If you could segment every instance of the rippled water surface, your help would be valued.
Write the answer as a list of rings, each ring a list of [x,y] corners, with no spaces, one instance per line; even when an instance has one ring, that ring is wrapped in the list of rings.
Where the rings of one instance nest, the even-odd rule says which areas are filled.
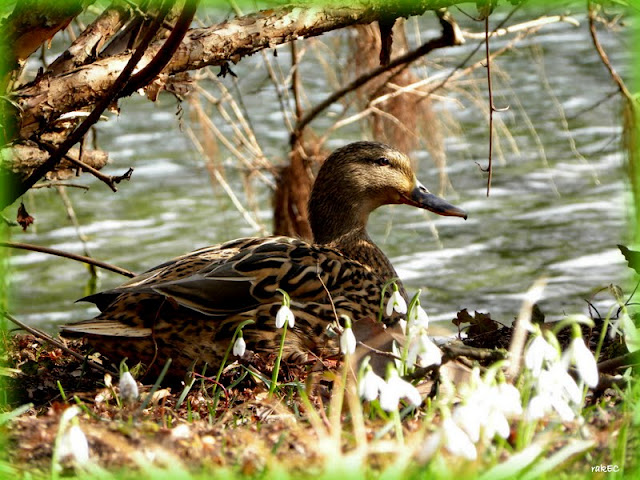
[[[402,206],[381,208],[370,218],[371,236],[382,246],[411,290],[423,289],[423,304],[434,319],[448,320],[461,308],[489,312],[498,320],[510,322],[517,314],[523,293],[539,276],[549,279],[541,306],[550,318],[585,310],[585,299],[601,286],[623,281],[626,273],[615,244],[625,241],[625,190],[621,148],[620,106],[616,96],[597,105],[615,88],[592,47],[584,17],[579,28],[566,24],[549,25],[494,62],[494,89],[496,106],[510,105],[507,112],[496,114],[503,120],[512,138],[501,129],[496,130],[497,151],[491,197],[486,197],[485,176],[475,163],[487,164],[487,119],[471,98],[487,94],[483,68],[445,94],[450,100],[435,102],[438,115],[448,115],[459,123],[459,131],[446,134],[447,172],[454,187],[446,192],[447,199],[468,211],[470,219],[445,218]],[[98,141],[113,160],[106,173],[121,174],[131,165],[136,168],[131,182],[122,184],[116,194],[85,174],[79,181],[91,190],[68,189],[92,256],[135,271],[142,271],[169,258],[206,245],[256,233],[233,206],[221,188],[211,184],[201,159],[182,130],[174,99],[166,95],[156,105],[138,97],[121,102],[121,115],[99,125]],[[14,252],[13,257],[13,312],[28,323],[51,330],[58,324],[93,316],[93,307],[73,302],[84,295],[89,274],[82,264],[37,253]],[[266,153],[278,163],[286,160],[288,135],[278,112],[277,101],[259,54],[234,67],[258,138]],[[12,239],[82,253],[82,246],[56,191],[42,189],[28,195],[25,203],[37,222],[27,233],[14,233]],[[307,55],[301,71],[310,102],[318,103],[330,90],[312,54]],[[631,56],[623,33],[602,33],[601,38],[614,63],[624,75]],[[424,151],[412,152],[419,165],[419,178],[433,190],[438,191],[438,171]],[[467,46],[438,52],[431,58],[452,68],[477,44],[471,40]],[[260,221],[270,230],[271,216],[269,188],[256,184]],[[332,148],[363,137],[360,128],[356,126],[336,133],[328,144]],[[227,178],[243,199],[242,177],[236,168],[227,168]],[[117,274],[101,273],[99,288],[113,287],[123,280]],[[437,24],[428,16],[421,20],[423,38],[437,34]],[[288,48],[281,48],[276,59],[286,69],[289,61]],[[498,49],[512,38],[494,39],[491,48]],[[332,121],[326,117],[313,125],[320,130]],[[460,21],[476,31],[480,27],[461,16]],[[522,18],[534,15],[523,11]]]

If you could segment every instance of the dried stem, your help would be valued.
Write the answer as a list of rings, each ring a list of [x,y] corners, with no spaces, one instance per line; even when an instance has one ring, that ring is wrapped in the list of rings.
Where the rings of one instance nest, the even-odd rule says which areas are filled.
[[[0,310],[0,314],[20,328],[26,331],[34,336],[55,346],[82,362],[87,364],[90,367],[102,373],[109,373],[113,375],[118,375],[118,372],[113,371],[106,368],[89,359],[85,356],[69,348],[60,341],[55,339],[46,333],[38,329],[29,326],[17,319],[7,312],[1,309]]]

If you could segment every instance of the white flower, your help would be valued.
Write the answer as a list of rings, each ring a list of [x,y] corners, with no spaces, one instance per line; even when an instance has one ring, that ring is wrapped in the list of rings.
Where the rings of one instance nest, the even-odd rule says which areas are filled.
[[[79,407],[75,405],[73,405],[65,410],[62,414],[60,420],[60,425],[63,427],[67,425],[71,420],[73,418],[78,415],[81,411]]]
[[[418,363],[421,367],[425,368],[434,365],[441,365],[442,351],[429,337],[425,332],[418,337],[418,343],[417,355],[419,360]]]
[[[243,337],[242,336],[238,336],[233,346],[233,350],[232,352],[234,356],[242,357],[245,353],[246,349],[246,343]]]
[[[574,419],[576,415],[570,404],[579,405],[582,401],[582,393],[580,389],[573,378],[567,373],[566,368],[561,362],[555,362],[547,369],[542,370],[536,384],[537,395],[532,398],[527,408],[526,418],[531,419],[536,419],[541,418],[552,409],[555,410],[563,421],[569,421]]]
[[[526,366],[531,372],[533,376],[537,378],[540,374],[544,361],[545,360],[552,361],[558,358],[558,351],[544,339],[542,335],[538,335],[532,341],[526,351],[524,361]]]
[[[138,386],[135,380],[129,371],[125,371],[121,376],[119,382],[120,397],[126,402],[133,402],[137,400],[139,396]]]
[[[525,414],[525,418],[528,420],[534,420],[542,418],[553,408],[559,415],[563,421],[572,421],[575,417],[575,413],[565,398],[556,393],[545,391],[533,397],[530,401]]]
[[[401,294],[400,294],[399,290],[395,289],[390,298],[387,304],[386,311],[386,316],[391,316],[394,310],[398,313],[403,314],[407,314],[407,305],[405,300]]]
[[[504,438],[508,437],[510,433],[509,418],[522,412],[520,393],[513,385],[505,383],[490,385],[487,380],[480,377],[478,369],[474,369],[469,383],[466,389],[460,389],[463,396],[463,403],[455,408],[452,417],[456,424],[466,432],[472,442],[478,442],[482,430],[484,440],[490,440],[497,434]]]
[[[58,458],[61,460],[68,459],[77,464],[86,464],[89,460],[89,448],[87,439],[81,428],[77,425],[71,425],[59,439],[58,448]]]
[[[464,404],[456,407],[453,413],[453,419],[456,423],[459,426],[463,429],[473,443],[478,442],[480,437],[481,421],[483,419],[484,413],[477,408],[478,405]]]
[[[516,415],[520,415],[522,412],[522,402],[520,392],[515,386],[509,383],[500,383],[496,388],[496,395],[494,399],[495,403],[505,415],[509,416]]]
[[[564,397],[569,399],[575,404],[580,404],[582,401],[582,392],[573,378],[561,363],[557,362],[551,366],[548,370],[542,372],[539,380],[539,384],[546,384],[544,388],[558,393]]]
[[[402,379],[394,368],[389,372],[389,377],[380,392],[380,405],[383,410],[388,411],[392,411],[397,410],[399,400],[402,398],[406,398],[409,402],[415,406],[419,406],[422,402],[422,399],[418,390],[410,383]]]
[[[590,387],[594,388],[598,385],[599,379],[597,364],[593,354],[592,353],[585,344],[582,337],[575,337],[572,341],[566,353],[574,363],[579,374],[583,381]]]
[[[398,322],[399,325],[403,334],[406,335],[407,325],[407,321],[403,319],[400,319]]]
[[[356,349],[356,344],[357,344],[355,336],[351,327],[346,327],[343,331],[340,338],[340,349],[343,354],[353,354]]]
[[[278,311],[276,317],[276,323],[275,321],[276,328],[282,328],[286,322],[290,328],[294,327],[295,322],[295,318],[290,308],[286,305],[282,305]]]
[[[410,313],[409,324],[410,329],[416,327],[421,328],[427,330],[429,323],[429,318],[425,310],[418,304],[416,304]]]
[[[359,396],[365,400],[369,401],[373,401],[386,386],[385,381],[381,377],[374,373],[370,366],[368,367],[359,382],[358,388],[359,390]]]
[[[485,438],[492,439],[496,433],[505,439],[509,437],[510,429],[505,413],[498,408],[491,408],[487,417],[484,423],[485,428],[484,432]]]
[[[445,448],[453,455],[462,457],[471,460],[475,460],[477,457],[477,452],[474,444],[466,433],[450,418],[443,419],[442,428]]]

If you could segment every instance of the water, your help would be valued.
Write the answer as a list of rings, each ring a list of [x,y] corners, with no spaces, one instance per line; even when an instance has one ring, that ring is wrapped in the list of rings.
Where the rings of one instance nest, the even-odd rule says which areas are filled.
[[[585,18],[578,16],[582,27],[560,24],[547,26],[493,63],[495,104],[511,108],[495,115],[509,129],[511,140],[498,125],[495,135],[496,149],[491,197],[485,195],[485,176],[474,162],[486,165],[487,146],[487,118],[472,98],[486,102],[485,70],[480,68],[452,90],[437,92],[451,100],[434,103],[439,115],[453,117],[460,127],[446,136],[447,171],[454,189],[445,194],[450,201],[467,210],[470,219],[444,218],[403,206],[383,207],[372,215],[369,232],[389,256],[410,290],[422,289],[422,302],[433,319],[449,320],[462,308],[492,313],[493,318],[508,323],[516,316],[525,291],[541,276],[549,281],[540,305],[550,320],[586,309],[586,300],[603,285],[623,282],[626,275],[623,259],[615,245],[625,241],[625,190],[620,143],[620,105],[616,97],[588,109],[616,89],[592,47]],[[109,152],[112,162],[105,173],[122,175],[130,165],[136,168],[131,181],[121,184],[117,193],[111,193],[106,186],[86,174],[75,182],[90,186],[90,190],[68,189],[91,253],[95,257],[138,272],[184,252],[237,237],[256,235],[219,186],[212,186],[200,157],[182,131],[174,99],[164,94],[156,105],[136,96],[121,103],[121,113],[98,126],[100,147]],[[58,324],[94,316],[95,308],[73,302],[84,295],[89,273],[82,264],[38,253],[13,252],[12,312],[27,323],[53,331]],[[259,140],[266,154],[277,164],[286,161],[288,135],[276,106],[275,93],[258,54],[233,67]],[[37,222],[25,233],[14,231],[12,239],[82,253],[82,246],[55,190],[42,189],[29,194],[24,201]],[[309,50],[300,70],[309,100],[314,105],[332,91]],[[617,69],[626,76],[631,57],[623,33],[601,33],[601,39]],[[419,164],[419,179],[433,190],[438,190],[438,171],[424,151],[411,153]],[[270,188],[254,181],[259,221],[270,230]],[[475,45],[474,40],[465,46],[438,52],[428,59],[453,68]],[[330,149],[362,137],[360,127],[356,124],[333,135],[328,144]],[[227,179],[243,200],[242,173],[236,168],[227,168]],[[438,33],[437,24],[430,16],[420,20],[423,40]],[[99,288],[113,287],[124,279],[116,274],[101,272]],[[282,48],[272,62],[280,62],[286,71],[289,59],[289,48]],[[312,124],[319,132],[333,121],[329,115]],[[491,48],[498,49],[513,37],[494,39]],[[459,15],[461,24],[477,31],[480,27]],[[606,309],[607,302],[601,294],[594,299],[596,305]],[[324,39],[333,46],[339,42],[337,34]],[[229,135],[230,130],[217,120],[217,126]],[[520,12],[521,19],[534,17],[530,12]],[[227,167],[238,165],[222,155]],[[224,82],[231,89],[231,78]]]

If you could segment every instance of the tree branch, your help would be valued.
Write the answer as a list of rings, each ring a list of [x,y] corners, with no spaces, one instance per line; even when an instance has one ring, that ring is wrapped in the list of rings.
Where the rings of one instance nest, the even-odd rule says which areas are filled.
[[[131,74],[145,52],[162,23],[170,8],[170,0],[165,0],[158,15],[148,27],[142,40],[116,79],[110,86],[107,92],[98,102],[90,114],[56,150],[49,159],[37,168],[25,181],[6,192],[4,197],[0,199],[0,210],[5,208],[31,188],[35,183],[58,164],[70,149],[74,145],[80,140],[99,119],[101,115],[118,96],[129,80]]]
[[[16,242],[0,242],[0,247],[19,249],[43,253],[70,259],[98,267],[131,278],[136,276],[136,274],[125,269],[85,256],[71,253],[60,250],[42,246]]]
[[[87,63],[92,59],[96,58],[101,48],[112,35],[120,30],[120,29],[130,17],[133,9],[124,2],[120,0],[115,0],[112,4],[107,7],[101,15],[97,17],[95,21],[84,30],[65,52],[60,55],[48,68],[48,72],[55,75],[71,70]]]
[[[230,62],[237,63],[243,57],[302,37],[307,38],[356,24],[368,24],[383,16],[400,16],[419,15],[430,9],[441,8],[457,2],[453,0],[423,0],[412,2],[395,2],[384,8],[368,3],[321,9],[289,6],[258,12],[233,19],[211,27],[190,29],[163,73],[170,75],[211,65],[221,66]],[[110,88],[114,79],[132,56],[129,52],[102,59],[63,75],[57,76],[46,74],[14,93],[23,112],[20,136],[27,139],[41,127],[65,112],[77,110],[92,104]],[[159,52],[163,42],[155,42],[145,53],[140,63],[146,65]]]

